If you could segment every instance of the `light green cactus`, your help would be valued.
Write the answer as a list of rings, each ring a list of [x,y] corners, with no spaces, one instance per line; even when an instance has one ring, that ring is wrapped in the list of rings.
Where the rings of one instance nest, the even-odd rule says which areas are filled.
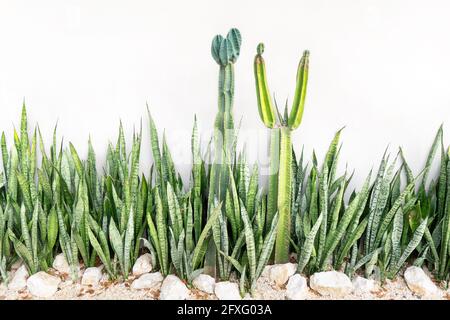
[[[288,261],[289,247],[289,240],[291,225],[291,217],[292,151],[291,132],[299,126],[302,120],[307,86],[309,58],[309,52],[305,50],[299,63],[297,73],[295,94],[293,104],[289,114],[286,106],[283,116],[278,110],[278,107],[272,101],[267,81],[265,63],[262,55],[264,51],[264,46],[261,42],[257,48],[257,52],[254,62],[254,70],[259,114],[265,126],[272,130],[271,134],[270,151],[271,158],[270,163],[268,199],[268,219],[272,219],[276,212],[279,211],[279,220],[277,236],[275,246],[275,263],[283,263]]]

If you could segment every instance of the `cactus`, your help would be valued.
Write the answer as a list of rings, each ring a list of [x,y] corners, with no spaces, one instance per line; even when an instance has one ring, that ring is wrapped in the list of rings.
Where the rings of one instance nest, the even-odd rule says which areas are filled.
[[[286,106],[283,116],[281,115],[276,104],[273,103],[270,94],[267,81],[265,63],[262,55],[264,51],[264,46],[261,42],[257,48],[257,53],[254,60],[254,70],[259,114],[265,126],[272,130],[271,134],[270,151],[271,160],[270,165],[268,199],[268,219],[272,219],[278,210],[279,216],[279,220],[278,229],[275,246],[275,263],[284,263],[288,261],[289,247],[289,241],[291,225],[291,216],[292,154],[291,132],[299,126],[302,120],[307,87],[309,56],[309,52],[305,50],[299,63],[297,73],[295,94],[293,104],[289,114]]]
[[[229,163],[234,157],[233,143],[234,137],[234,123],[232,111],[234,95],[234,64],[239,56],[241,41],[241,36],[239,30],[233,28],[228,33],[226,39],[220,35],[216,35],[212,41],[211,52],[214,59],[220,66],[219,72],[218,91],[218,110],[215,121],[215,131],[214,135],[215,151],[215,162],[221,170],[219,174],[220,178],[216,180],[217,184],[213,191],[217,195],[219,200],[224,200],[226,192],[226,186],[228,182],[228,171],[225,164]],[[213,200],[214,196],[209,199]]]
[[[218,111],[215,120],[214,139],[215,153],[210,175],[210,183],[208,203],[208,213],[215,207],[215,202],[224,202],[229,178],[229,171],[228,166],[233,160],[235,156],[234,143],[235,136],[233,115],[232,111],[234,95],[234,64],[237,60],[239,56],[242,39],[238,29],[234,28],[230,30],[225,38],[221,35],[217,35],[212,39],[211,52],[212,56],[219,66],[218,97]],[[212,240],[210,241],[206,257],[204,272],[216,277],[216,249]],[[216,226],[213,230],[214,237],[220,237],[220,227]]]

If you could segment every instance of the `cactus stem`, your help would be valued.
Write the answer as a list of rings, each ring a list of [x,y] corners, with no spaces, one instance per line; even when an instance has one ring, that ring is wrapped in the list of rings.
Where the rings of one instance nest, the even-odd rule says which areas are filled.
[[[280,131],[281,135],[280,142],[280,159],[278,179],[278,203],[279,221],[275,249],[275,262],[276,264],[289,262],[289,242],[291,226],[291,191],[292,169],[291,163],[292,161],[292,152],[291,129],[287,127],[283,127]]]

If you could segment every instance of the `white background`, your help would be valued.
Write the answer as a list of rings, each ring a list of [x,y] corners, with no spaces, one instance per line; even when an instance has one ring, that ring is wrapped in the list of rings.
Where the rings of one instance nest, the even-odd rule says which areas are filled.
[[[243,38],[241,55],[236,65],[236,93],[234,109],[236,121],[242,117],[242,140],[248,140],[250,158],[265,161],[264,136],[254,143],[256,132],[266,132],[257,113],[253,73],[253,59],[258,42],[263,41],[266,46],[265,54],[271,91],[275,92],[280,104],[293,95],[297,63],[304,49],[311,50],[310,77],[305,113],[301,127],[294,132],[294,144],[298,151],[303,143],[309,155],[314,147],[321,159],[335,131],[345,125],[341,163],[357,170],[355,181],[360,183],[371,167],[377,164],[388,143],[393,154],[400,144],[416,173],[421,169],[435,133],[441,123],[450,124],[450,3],[446,1],[387,0],[359,1],[355,0],[337,1],[233,1],[186,1],[44,0],[38,1],[0,0],[0,128],[7,131],[11,143],[13,124],[18,128],[21,103],[25,96],[31,123],[39,122],[46,141],[50,141],[54,123],[59,120],[59,134],[74,143],[83,156],[87,150],[86,142],[90,133],[99,159],[104,159],[107,141],[116,139],[119,118],[123,121],[129,139],[142,117],[144,133],[142,160],[146,171],[151,160],[145,104],[147,100],[161,133],[164,128],[175,159],[186,177],[190,150],[190,135],[194,114],[197,114],[203,139],[207,141],[217,108],[217,81],[218,67],[210,55],[210,41],[216,33],[226,34],[230,27],[240,28]],[[447,129],[445,135],[447,144],[450,136]]]

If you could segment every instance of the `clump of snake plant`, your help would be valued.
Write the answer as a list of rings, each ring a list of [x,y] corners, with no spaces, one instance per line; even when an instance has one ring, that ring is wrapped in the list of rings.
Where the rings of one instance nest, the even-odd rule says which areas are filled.
[[[31,141],[28,134],[28,124],[25,103],[23,103],[20,128],[20,135],[14,130],[14,143],[8,153],[5,133],[2,133],[1,146],[4,171],[2,178],[0,213],[0,237],[1,241],[0,250],[0,272],[5,280],[5,270],[18,257],[23,260],[30,274],[47,269],[52,261],[58,233],[53,198],[53,191],[48,180],[48,174],[53,174],[52,182],[56,179],[55,170],[50,169],[49,161],[44,151],[41,168],[37,168],[37,159],[36,150],[38,145],[37,132],[35,128]],[[51,161],[56,161],[56,139],[54,138]],[[39,144],[43,148],[42,137]],[[54,191],[58,186],[54,183]]]
[[[203,198],[205,182],[205,176],[204,163],[201,158],[196,119],[192,134],[192,147],[193,165],[191,181],[191,187],[185,192],[181,177],[177,174],[164,136],[161,149],[159,142],[158,133],[152,117],[149,112],[151,141],[155,172],[155,185],[150,191],[152,201],[146,211],[146,219],[148,226],[148,240],[144,240],[144,244],[150,251],[155,259],[155,264],[164,275],[174,272],[180,277],[190,282],[203,270],[203,262],[212,228],[221,212],[221,203],[214,203],[211,213],[205,222],[202,218],[203,212]]]
[[[91,194],[89,198],[94,200],[94,204],[97,203],[97,210],[91,210],[91,214],[87,215],[88,221],[87,236],[96,254],[103,263],[110,278],[118,278],[119,272],[126,279],[140,251],[140,240],[146,229],[145,216],[151,201],[149,194],[149,186],[144,175],[139,178],[139,164],[142,131],[133,134],[131,153],[128,155],[122,125],[120,123],[118,139],[115,146],[109,143],[107,151],[105,174],[98,183],[94,178],[89,178],[89,173],[96,169],[87,165],[85,176],[89,190],[95,190],[96,185],[98,191]],[[88,164],[90,163],[88,154]]]
[[[385,277],[393,278],[411,257],[415,260],[415,264],[420,266],[425,262],[438,279],[445,279],[448,275],[448,262],[445,261],[448,254],[448,230],[444,227],[448,218],[447,175],[448,156],[443,145],[443,131],[441,126],[438,131],[426,160],[424,169],[415,177],[406,160],[401,148],[399,154],[402,160],[401,166],[394,174],[394,167],[397,161],[389,162],[388,157],[384,156],[381,162],[376,179],[372,188],[370,203],[367,212],[369,222],[364,236],[363,257],[355,269],[364,261],[366,276],[370,275],[377,265],[382,281]],[[441,154],[440,172],[438,179],[428,182],[434,158],[440,147]],[[402,187],[402,173],[405,177],[405,186]]]
[[[426,160],[425,167],[422,172],[422,176],[417,191],[411,198],[413,205],[406,218],[409,228],[405,228],[404,233],[416,229],[422,219],[428,219],[424,232],[422,242],[417,245],[418,255],[415,264],[419,266],[425,264],[438,280],[448,280],[450,261],[448,252],[450,237],[450,153],[450,147],[445,148],[443,137],[443,129],[441,125],[436,135]],[[432,166],[437,153],[440,153],[439,174],[438,178],[428,182]],[[412,181],[414,177],[410,168],[402,152],[403,165],[406,177],[408,181]],[[402,239],[407,238],[410,234],[406,234]]]
[[[341,131],[338,131],[330,145],[321,169],[318,167],[315,154],[313,154],[312,168],[308,171],[303,164],[303,153],[299,162],[293,161],[293,166],[296,170],[292,211],[295,228],[292,236],[298,255],[298,271],[309,273],[331,269],[339,270],[344,267],[347,274],[351,276],[357,271],[364,268],[367,278],[376,270],[383,281],[386,277],[393,278],[418,246],[424,233],[426,222],[422,217],[418,217],[413,229],[409,227],[417,198],[414,195],[415,178],[408,179],[406,186],[402,188],[400,177],[405,167],[401,166],[395,173],[397,159],[391,163],[386,153],[382,159],[375,180],[371,185],[371,173],[367,177],[360,191],[352,191],[347,205],[345,198],[346,190],[352,176],[347,177],[347,172],[335,178],[339,149],[338,145]]]
[[[411,235],[406,237],[404,233],[408,225],[404,217],[412,208],[414,202],[412,198],[414,186],[414,179],[402,187],[401,180],[402,167],[395,170],[397,164],[398,156],[392,162],[387,154],[382,157],[375,180],[371,186],[366,208],[363,213],[362,218],[367,221],[367,225],[359,244],[352,248],[350,259],[346,265],[346,270],[350,275],[363,266],[367,278],[374,272],[377,272],[383,281],[386,277],[393,278],[413,252],[420,241],[427,221],[420,221],[420,225],[415,229]]]
[[[277,106],[272,100],[268,86],[266,72],[265,63],[262,55],[264,51],[264,46],[262,43],[257,46],[257,53],[254,60],[254,70],[259,113],[262,120],[265,125],[272,130],[270,146],[271,162],[270,166],[268,211],[270,219],[274,216],[275,212],[279,212],[279,222],[276,242],[275,245],[275,263],[282,263],[287,262],[289,258],[289,238],[291,231],[291,196],[292,176],[293,176],[291,164],[292,160],[292,151],[291,132],[299,126],[302,120],[306,95],[309,63],[309,51],[304,51],[303,55],[299,63],[297,72],[295,93],[292,107],[289,114],[286,106],[283,116],[279,111]]]
[[[342,130],[338,130],[329,147],[322,165],[318,166],[317,157],[313,152],[311,169],[307,170],[308,165],[303,165],[303,152],[298,163],[294,160],[293,165],[295,170],[293,189],[292,219],[294,226],[292,237],[294,246],[298,254],[298,272],[303,272],[309,274],[319,271],[325,271],[331,268],[339,270],[344,261],[349,257],[350,250],[357,242],[364,231],[368,220],[361,218],[367,202],[370,180],[370,173],[358,194],[353,190],[348,203],[345,200],[345,193],[354,174],[348,174],[347,170],[341,175],[336,178],[336,172],[340,150],[339,141]]]

